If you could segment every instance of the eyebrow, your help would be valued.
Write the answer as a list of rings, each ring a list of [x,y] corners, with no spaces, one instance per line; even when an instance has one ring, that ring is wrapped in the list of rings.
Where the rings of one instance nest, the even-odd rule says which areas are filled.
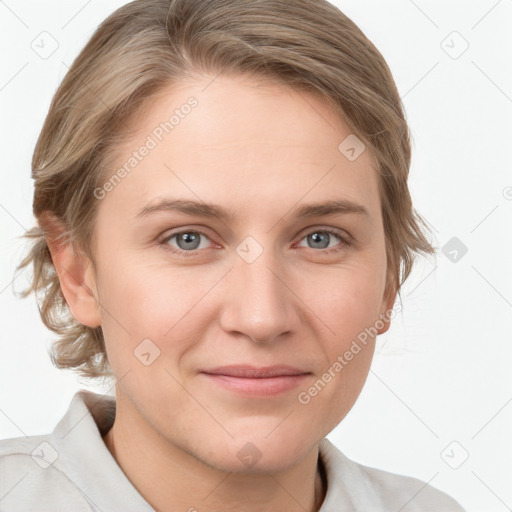
[[[190,215],[194,215],[207,218],[215,218],[228,222],[233,220],[236,216],[233,211],[218,205],[188,200],[165,198],[153,205],[147,205],[139,211],[136,217],[141,218],[145,217],[157,212],[168,211],[176,211]],[[300,219],[327,215],[346,214],[354,213],[369,216],[368,210],[362,205],[346,199],[338,199],[319,203],[309,203],[296,208],[292,211],[292,215]]]
[[[216,218],[226,222],[233,221],[236,217],[235,212],[218,205],[211,204],[189,200],[183,200],[168,198],[164,198],[153,205],[146,205],[137,213],[136,218],[143,218],[157,212],[166,211],[177,211],[186,214],[210,218]],[[292,216],[299,218],[306,218],[339,214],[361,214],[369,217],[369,211],[362,205],[346,199],[340,199],[317,203],[311,203],[302,205],[296,208],[292,212]]]

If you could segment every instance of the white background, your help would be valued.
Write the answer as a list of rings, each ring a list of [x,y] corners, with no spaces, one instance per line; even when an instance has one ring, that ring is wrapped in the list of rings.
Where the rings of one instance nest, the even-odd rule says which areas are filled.
[[[413,136],[413,161],[409,183],[415,207],[431,225],[439,251],[436,258],[421,259],[402,292],[404,312],[395,317],[390,331],[379,338],[378,349],[367,383],[353,410],[329,437],[346,455],[363,464],[419,478],[455,497],[469,511],[501,512],[512,508],[512,387],[511,356],[512,280],[510,268],[512,249],[512,159],[510,149],[512,133],[512,1],[470,1],[354,0],[333,2],[357,24],[382,53],[391,68],[402,97]],[[7,0],[0,2],[0,41],[3,58],[0,79],[1,125],[1,185],[0,194],[1,248],[0,305],[2,328],[0,368],[0,438],[48,433],[64,414],[74,393],[81,388],[107,392],[52,366],[47,351],[54,334],[43,326],[33,297],[21,301],[12,292],[25,286],[27,277],[22,274],[13,284],[14,270],[26,250],[19,237],[33,224],[30,167],[32,153],[51,99],[66,70],[99,23],[125,1],[90,1],[80,0],[33,2]],[[36,54],[30,44],[45,30],[58,42],[58,49],[45,60]],[[453,263],[441,250],[455,236],[469,249],[465,255]],[[463,46],[463,37],[470,47],[455,59]],[[467,452],[469,458],[457,469],[449,468],[460,463]]]

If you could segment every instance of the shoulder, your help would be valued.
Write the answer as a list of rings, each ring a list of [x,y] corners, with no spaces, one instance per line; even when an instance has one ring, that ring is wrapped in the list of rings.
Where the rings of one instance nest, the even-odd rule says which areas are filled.
[[[0,440],[0,487],[2,491],[1,512],[14,512],[30,510],[46,511],[63,510],[70,507],[80,512],[90,512],[91,508],[78,489],[67,476],[58,462],[59,456],[51,435],[44,435],[21,437]]]
[[[328,478],[328,497],[330,484],[332,496],[347,501],[357,510],[400,510],[404,512],[465,512],[463,508],[450,496],[425,482],[413,477],[392,473],[360,464],[350,459],[328,440],[324,439],[320,444],[322,459],[326,467]]]
[[[358,464],[360,471],[375,490],[378,495],[381,496],[384,502],[390,501],[390,505],[395,503],[399,504],[403,512],[428,512],[432,511],[441,512],[464,512],[464,509],[451,497],[447,494],[427,483],[416,478],[398,474],[392,473]]]

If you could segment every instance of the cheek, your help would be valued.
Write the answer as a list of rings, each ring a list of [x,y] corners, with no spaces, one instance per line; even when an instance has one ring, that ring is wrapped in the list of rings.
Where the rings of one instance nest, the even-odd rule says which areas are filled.
[[[183,286],[179,275],[173,274],[169,269],[132,258],[124,258],[112,252],[104,261],[103,270],[100,278],[102,303],[108,311],[104,312],[106,325],[117,324],[117,329],[124,328],[135,336],[161,335],[161,329],[168,330],[171,326],[187,301],[187,288]]]
[[[314,310],[329,328],[330,339],[336,340],[332,348],[342,349],[344,344],[348,343],[361,332],[374,325],[379,316],[384,288],[384,274],[379,262],[364,261],[356,264],[338,268],[332,268],[323,275],[315,276],[314,285],[309,287],[309,299],[316,305]]]
[[[200,274],[196,271],[180,271],[166,266],[120,258],[114,254],[104,260],[103,270],[99,276],[100,299],[102,306],[102,326],[111,365],[117,365],[120,374],[128,368],[139,369],[140,364],[134,357],[134,352],[143,341],[149,339],[155,344],[154,353],[172,353],[172,359],[177,360],[191,345],[191,340],[198,339],[197,335],[204,324],[205,310],[209,303],[206,296],[209,289],[219,280],[219,276],[206,273]],[[146,343],[150,349],[153,345]],[[161,362],[164,358],[155,361]]]
[[[320,328],[326,334],[317,339],[325,355],[324,364],[312,382],[302,389],[298,402],[308,418],[322,418],[322,425],[326,428],[334,428],[345,416],[356,401],[367,378],[375,348],[375,324],[378,319],[383,287],[379,266],[371,266],[368,262],[364,265],[342,268],[331,271],[329,276],[315,281],[315,286],[310,288],[309,300],[314,301],[316,296],[314,311],[328,329]],[[318,299],[320,287],[326,290]]]

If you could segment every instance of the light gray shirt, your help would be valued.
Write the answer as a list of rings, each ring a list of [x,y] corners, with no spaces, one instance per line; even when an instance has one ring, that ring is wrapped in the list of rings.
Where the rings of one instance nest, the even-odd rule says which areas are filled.
[[[66,413],[51,434],[0,440],[0,512],[57,512],[150,512],[154,510],[141,495],[126,476],[109,451],[102,438],[112,425],[115,417],[115,398],[80,389],[74,396]],[[319,451],[326,472],[327,492],[319,512],[464,512],[460,505],[448,495],[417,479],[387,472],[359,464],[350,460],[326,438],[321,441]]]

